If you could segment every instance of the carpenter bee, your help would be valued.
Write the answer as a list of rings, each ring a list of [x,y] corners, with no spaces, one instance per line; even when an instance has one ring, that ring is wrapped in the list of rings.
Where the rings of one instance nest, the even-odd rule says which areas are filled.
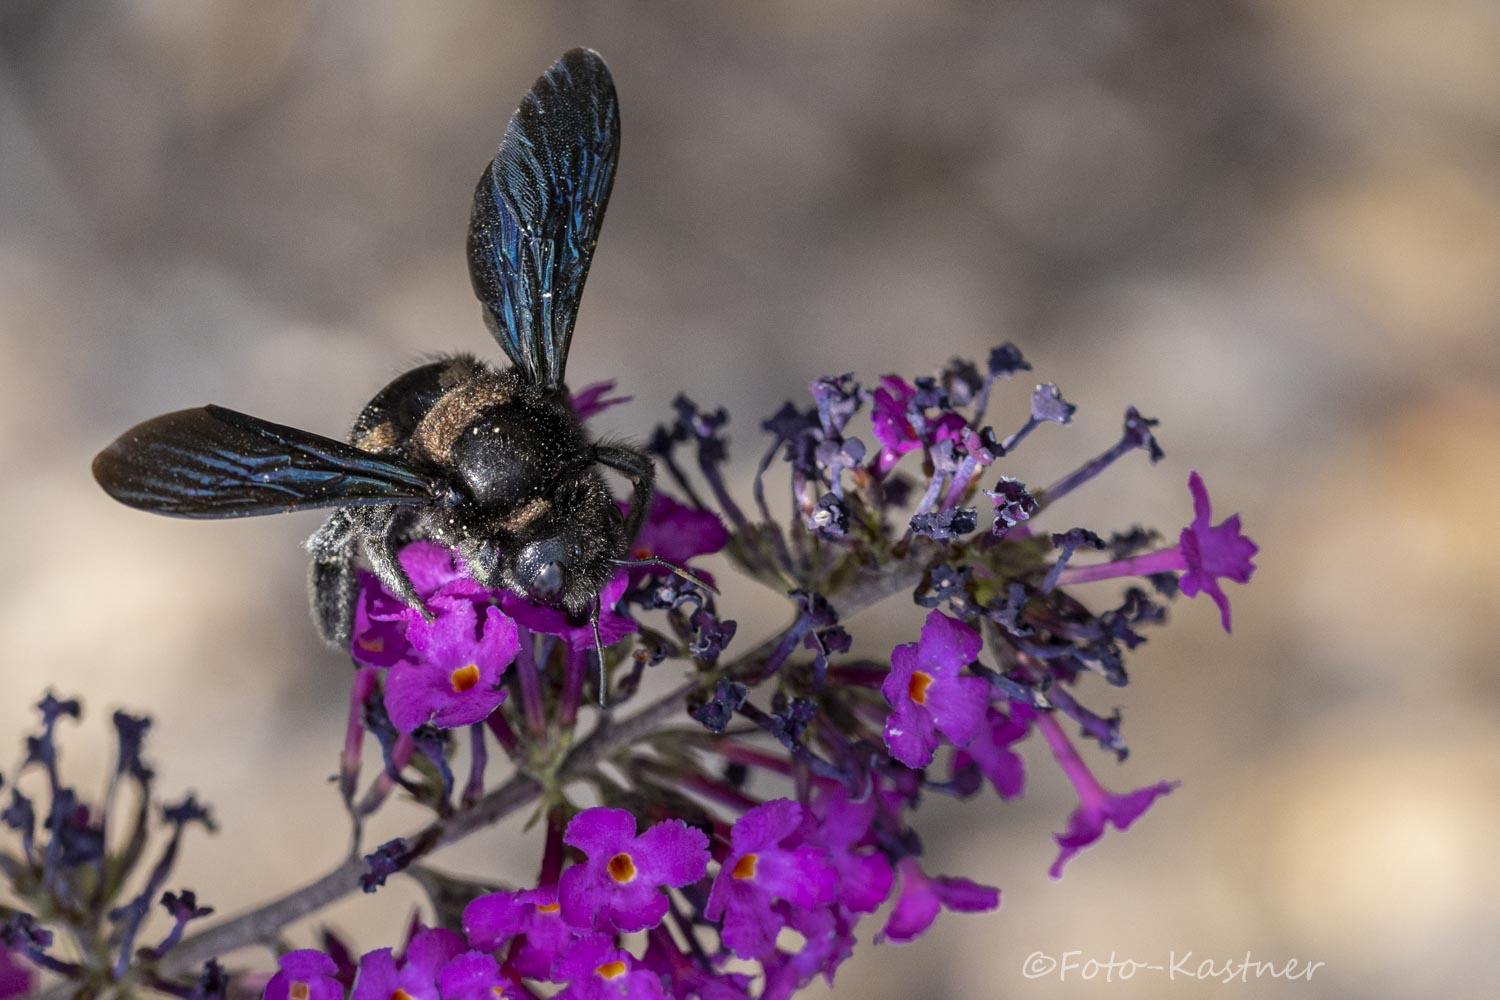
[[[651,504],[655,468],[640,449],[592,441],[571,405],[564,377],[577,310],[613,183],[620,136],[616,90],[604,61],[593,51],[574,48],[542,74],[509,121],[499,148],[477,184],[467,239],[468,270],[487,326],[512,363],[504,371],[464,354],[443,357],[402,374],[378,393],[356,419],[348,444],[213,405],[161,415],[127,431],[95,458],[92,473],[107,493],[129,506],[160,514],[192,518],[225,518],[333,507],[333,513],[310,539],[313,616],[325,640],[348,648],[360,555],[390,591],[429,616],[395,554],[413,538],[427,538],[455,549],[479,584],[512,590],[595,623],[596,640],[599,594],[628,550]],[[634,484],[627,514],[621,514],[601,469],[614,469]]]

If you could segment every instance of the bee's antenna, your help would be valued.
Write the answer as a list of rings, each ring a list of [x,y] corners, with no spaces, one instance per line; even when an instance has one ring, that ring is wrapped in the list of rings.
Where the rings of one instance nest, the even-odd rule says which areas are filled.
[[[666,569],[679,577],[688,581],[719,597],[719,591],[704,579],[686,568],[656,557],[648,557],[643,559],[613,559],[614,565],[625,566],[652,566]]]
[[[596,647],[596,653],[598,660],[598,699],[601,710],[607,708],[607,683],[605,667],[604,649],[600,633],[599,622],[601,611],[601,603],[596,596],[596,606],[590,620]]]

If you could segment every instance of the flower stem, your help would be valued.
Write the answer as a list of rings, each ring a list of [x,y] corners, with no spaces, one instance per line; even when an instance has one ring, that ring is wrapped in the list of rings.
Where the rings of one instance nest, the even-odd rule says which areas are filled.
[[[1085,566],[1068,566],[1059,575],[1057,584],[1063,586],[1127,576],[1145,576],[1166,572],[1186,571],[1187,565],[1178,545],[1171,548],[1107,563]]]

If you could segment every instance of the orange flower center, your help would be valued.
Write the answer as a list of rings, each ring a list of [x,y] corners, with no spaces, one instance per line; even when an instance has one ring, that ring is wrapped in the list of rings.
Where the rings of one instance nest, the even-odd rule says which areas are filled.
[[[539,904],[536,908],[539,913],[549,914],[557,913],[560,909],[560,903],[555,902],[547,904]]]
[[[301,981],[293,981],[290,985],[288,993],[290,1000],[307,1000],[310,995],[310,988],[307,982]]]
[[[384,641],[382,637],[378,636],[371,637],[362,637],[357,640],[357,645],[363,650],[373,653],[378,653],[383,652],[384,646]]]
[[[925,704],[928,689],[933,681],[933,677],[921,671],[914,671],[909,684],[909,696],[912,701],[919,705]]]
[[[472,663],[453,671],[450,677],[451,685],[455,693],[463,693],[473,688],[480,681],[480,672],[478,666]]]
[[[628,971],[624,962],[617,960],[598,966],[595,971],[600,977],[606,980],[612,980],[624,974]]]
[[[398,988],[391,994],[389,1000],[414,1000],[404,989]]]
[[[652,556],[652,551],[649,547],[643,546],[639,546],[632,551],[632,558],[645,560]]]
[[[626,884],[632,881],[636,876],[637,870],[629,853],[622,852],[612,857],[608,863],[608,873],[617,883]]]
[[[744,880],[754,878],[757,869],[758,857],[755,853],[747,853],[737,861],[731,872],[733,879]]]

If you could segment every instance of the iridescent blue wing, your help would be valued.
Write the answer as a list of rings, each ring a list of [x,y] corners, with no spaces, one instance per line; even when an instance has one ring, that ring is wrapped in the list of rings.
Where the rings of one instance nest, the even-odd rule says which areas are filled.
[[[472,285],[484,307],[486,323],[512,362],[531,382],[547,388],[561,387],[577,310],[609,197],[619,150],[619,116],[615,90],[609,71],[596,52],[575,48],[564,55],[540,77],[510,120],[497,153],[477,186],[468,236],[468,255]]]
[[[166,414],[132,428],[101,452],[93,463],[93,475],[107,493],[126,505],[161,514],[193,518],[227,518],[333,506],[386,504],[434,505],[451,502],[449,490],[441,481],[396,462],[372,455],[338,441],[213,405]]]

